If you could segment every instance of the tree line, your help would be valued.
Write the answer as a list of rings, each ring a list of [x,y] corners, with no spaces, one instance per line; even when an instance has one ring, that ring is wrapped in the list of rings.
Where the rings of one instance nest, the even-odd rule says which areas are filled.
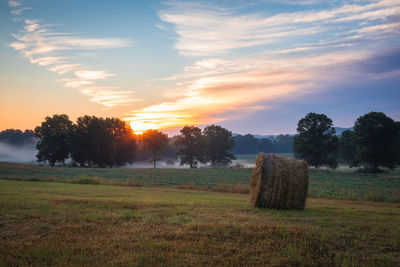
[[[376,172],[382,171],[378,167],[386,167],[391,169],[400,164],[400,122],[395,121],[381,112],[371,112],[357,118],[354,124],[353,130],[347,130],[343,131],[341,137],[336,136],[332,120],[323,114],[309,113],[298,122],[297,134],[294,138],[294,152],[296,157],[305,160],[311,165],[316,167],[327,166],[333,169],[337,167],[339,162],[349,163],[351,167],[363,167],[365,171]]]
[[[244,135],[238,135],[234,137],[235,145],[233,149],[233,154],[253,154],[261,152],[270,153],[293,153],[293,149],[294,135],[285,135],[281,134],[275,137],[269,138],[258,138],[250,134]]]
[[[47,162],[53,166],[57,163],[64,164],[67,159],[71,159],[71,164],[84,167],[110,167],[131,164],[134,160],[152,162],[156,168],[156,162],[162,159],[168,159],[175,160],[179,157],[181,165],[188,165],[194,167],[201,163],[209,163],[213,166],[225,166],[235,159],[234,154],[251,154],[260,152],[279,153],[286,153],[294,151],[295,157],[306,160],[311,166],[319,167],[326,166],[335,169],[339,163],[346,163],[353,167],[360,166],[367,170],[375,172],[381,167],[393,168],[400,163],[400,122],[395,121],[381,112],[370,112],[358,118],[354,124],[353,130],[346,130],[342,132],[341,136],[337,136],[332,120],[325,115],[310,112],[297,123],[297,135],[279,135],[275,139],[265,138],[257,138],[249,134],[232,136],[231,132],[221,126],[213,125],[205,127],[203,131],[199,127],[187,126],[182,128],[179,135],[170,138],[165,134],[157,130],[150,130],[141,135],[135,135],[128,123],[116,118],[100,118],[93,116],[84,116],[77,119],[76,123],[71,122],[66,114],[47,117],[34,131],[28,130],[24,131],[9,129],[0,132],[0,142],[18,145],[37,143],[38,152],[37,156],[38,162]]]
[[[129,124],[117,118],[104,118],[92,116],[79,117],[74,124],[67,115],[61,114],[46,118],[34,131],[35,136],[39,138],[37,145],[38,152],[37,157],[38,162],[48,162],[52,167],[57,163],[65,164],[67,159],[71,159],[72,165],[84,167],[108,167],[121,166],[133,163],[135,159],[148,160],[156,167],[156,162],[166,157],[170,157],[174,154],[180,157],[181,165],[187,164],[191,167],[195,167],[199,163],[206,163],[210,162],[212,166],[224,166],[230,163],[236,157],[231,152],[234,145],[234,140],[231,132],[221,126],[213,125],[205,127],[203,131],[198,127],[186,126],[181,129],[180,135],[170,138],[159,130],[149,130],[140,135],[135,135]]]
[[[5,129],[7,130],[0,131],[0,142],[1,142],[16,146],[21,146],[30,145],[37,142],[34,131],[30,130],[25,130],[24,132],[18,129]]]

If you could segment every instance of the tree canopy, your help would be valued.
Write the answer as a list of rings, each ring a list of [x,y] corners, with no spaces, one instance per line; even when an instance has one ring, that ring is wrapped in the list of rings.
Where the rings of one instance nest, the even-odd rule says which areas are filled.
[[[268,153],[293,153],[293,142],[294,136],[286,134],[287,135],[282,134],[275,137],[258,138],[250,134],[244,135],[237,135],[233,137],[235,142],[233,150],[234,154],[253,154],[261,152]]]
[[[233,148],[235,144],[233,137],[231,132],[224,128],[220,126],[215,125],[211,125],[204,128],[203,133],[206,139],[207,143],[207,160],[210,161],[212,166],[225,166],[230,163],[232,159],[236,159],[236,157],[230,152]]]
[[[156,161],[158,161],[162,159],[160,157],[166,147],[168,143],[168,136],[160,131],[156,130],[148,130],[141,135],[141,139],[143,143],[143,148],[150,153],[151,157],[151,162],[153,163],[153,167],[156,168]]]
[[[24,132],[18,129],[5,129],[7,130],[0,131],[0,142],[3,142],[12,145],[18,146],[22,146],[28,144],[36,143],[37,141],[34,131],[30,130],[25,130]]]
[[[376,171],[379,169],[379,166],[391,168],[392,169],[397,164],[400,150],[399,137],[399,128],[398,123],[381,112],[370,112],[358,118],[354,125],[356,157],[355,165],[363,165],[368,169]]]
[[[299,120],[297,129],[298,135],[295,136],[294,141],[294,150],[296,157],[306,160],[311,165],[317,168],[325,165],[331,168],[336,168],[338,164],[335,155],[338,149],[338,139],[335,135],[335,130],[333,127],[332,120],[323,114],[312,113],[308,113],[305,117]]]
[[[41,123],[41,126],[37,126],[35,129],[35,135],[40,139],[37,145],[38,152],[37,157],[38,161],[48,161],[52,167],[57,162],[64,163],[69,155],[69,148],[66,140],[72,125],[72,123],[67,115],[62,114],[60,115],[53,115],[53,117],[46,117],[44,122]]]
[[[69,136],[69,144],[71,152],[71,156],[72,160],[82,166],[90,166],[95,165],[101,167],[106,167],[121,166],[127,163],[132,163],[135,156],[136,146],[136,140],[130,127],[126,122],[116,118],[100,118],[93,116],[84,116],[77,119],[77,123],[72,127]]]
[[[355,139],[354,135],[354,131],[348,130],[346,130],[342,132],[339,142],[339,156],[340,160],[346,163],[353,163],[355,159],[355,152],[354,139]]]
[[[178,148],[177,154],[179,155],[181,160],[180,165],[189,164],[190,168],[196,166],[198,162],[206,163],[206,159],[207,145],[205,137],[203,136],[200,128],[192,126],[185,126],[180,130],[180,134],[176,139],[175,143]]]

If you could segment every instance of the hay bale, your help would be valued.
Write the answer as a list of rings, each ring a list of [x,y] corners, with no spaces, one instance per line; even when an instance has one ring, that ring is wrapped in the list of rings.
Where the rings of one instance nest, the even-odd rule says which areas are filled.
[[[305,161],[293,159],[273,154],[268,154],[260,153],[256,160],[256,166],[251,177],[250,192],[250,202],[252,207],[283,209],[304,209],[307,194],[308,184],[308,166]]]

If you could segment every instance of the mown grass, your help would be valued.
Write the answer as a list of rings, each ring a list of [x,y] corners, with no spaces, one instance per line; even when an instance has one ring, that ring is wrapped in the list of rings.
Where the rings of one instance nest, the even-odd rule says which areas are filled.
[[[247,195],[166,188],[131,187],[58,183],[0,180],[0,263],[5,266],[43,266],[47,265],[60,266],[94,266],[124,265],[143,266],[166,265],[247,265],[260,266],[264,265],[373,266],[400,266],[400,203],[377,203],[364,201],[330,200],[308,198],[305,211],[281,211],[250,208]]]
[[[89,168],[51,167],[18,164],[0,163],[0,179],[36,181],[56,181],[86,184],[103,184],[137,186],[161,186],[235,193],[248,193],[252,169],[240,168],[214,169],[210,168],[190,169],[135,169],[121,168],[111,169]],[[378,175],[364,175],[348,172],[310,169],[309,196],[321,198],[380,201],[400,202],[400,174],[397,169],[391,172]]]

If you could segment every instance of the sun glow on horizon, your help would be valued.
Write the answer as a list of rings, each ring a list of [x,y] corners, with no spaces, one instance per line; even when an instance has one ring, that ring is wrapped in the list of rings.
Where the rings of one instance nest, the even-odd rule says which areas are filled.
[[[147,121],[131,121],[127,119],[125,120],[129,121],[129,123],[135,135],[141,135],[146,131],[152,129],[158,129],[159,127],[155,124],[151,122]]]

